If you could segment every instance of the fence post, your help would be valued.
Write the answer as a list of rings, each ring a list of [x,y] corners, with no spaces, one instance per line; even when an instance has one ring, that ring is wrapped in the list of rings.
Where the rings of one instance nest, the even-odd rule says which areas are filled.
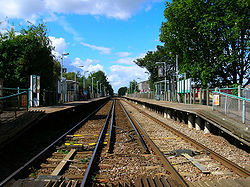
[[[207,106],[209,106],[210,102],[209,104],[210,100],[209,95],[209,88],[208,86],[206,94],[207,98]]]
[[[30,99],[31,101],[30,91],[31,93],[30,88],[28,88],[27,92],[28,90],[27,96],[28,94],[28,110],[31,106],[31,102]]]
[[[227,96],[225,96],[225,114],[227,114]]]
[[[3,80],[0,79],[0,97],[3,97]],[[2,102],[0,102],[0,114],[2,112],[3,106]]]
[[[214,92],[212,92],[212,111],[214,111]]]
[[[238,89],[238,97],[241,97],[241,86],[239,84]],[[238,111],[240,111],[241,106],[240,108],[241,103],[240,105],[241,102],[239,98],[238,101]]]
[[[200,102],[199,104],[202,105],[202,88],[199,89],[200,93],[200,100],[199,98]]]
[[[18,108],[19,109],[20,98],[19,93],[20,93],[20,89],[21,88],[17,87],[17,94],[18,92],[17,100],[18,104],[17,102]]]
[[[193,103],[191,104],[195,104],[195,101],[196,97],[195,99],[196,95],[195,93],[196,89],[197,88],[193,88]]]
[[[242,123],[245,124],[245,100],[243,100],[242,111]]]

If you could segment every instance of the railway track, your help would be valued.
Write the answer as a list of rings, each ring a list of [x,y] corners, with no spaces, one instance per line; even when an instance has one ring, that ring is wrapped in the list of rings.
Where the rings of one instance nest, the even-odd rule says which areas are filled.
[[[141,107],[139,109],[138,105],[132,104],[128,102],[123,103],[129,110],[129,111],[139,119],[143,119],[142,126],[150,137],[153,142],[157,145],[162,153],[168,157],[171,163],[186,180],[190,185],[205,186],[242,186],[246,186],[250,184],[250,173],[245,169],[232,162],[198,142],[183,134],[179,131],[166,124],[158,119],[156,115],[152,116]],[[188,182],[191,180],[192,184]],[[147,122],[145,125],[145,121]]]
[[[101,129],[100,125],[104,121],[107,114],[108,108],[106,108],[111,106],[111,102],[108,103],[98,108],[93,112],[83,119],[72,128],[63,134],[46,148],[1,182],[0,181],[0,186],[21,186],[31,186],[29,185],[42,186],[51,185],[51,183],[56,184],[60,183],[62,184],[66,183],[70,186],[77,186],[79,182],[78,178],[83,178],[82,173],[84,173],[86,167],[87,167],[85,163],[89,162],[91,156],[93,151],[95,147],[96,141],[95,141],[98,137]],[[72,176],[68,180],[64,180],[65,176],[70,175]],[[84,123],[86,126],[82,132],[81,128]],[[80,142],[84,136],[85,142]],[[100,120],[100,123],[95,123],[96,120]],[[68,163],[73,163],[72,168]],[[84,163],[81,166],[77,165],[79,163]],[[20,178],[24,178],[25,179],[14,181]],[[70,168],[66,171],[64,170],[66,167]],[[26,176],[28,172],[29,176]]]
[[[62,136],[56,141],[35,157],[28,163],[3,181],[0,185],[4,185],[9,181],[7,185],[18,186],[79,186],[102,185],[108,184],[112,185],[135,186],[144,186],[147,184],[158,186],[163,186],[167,185],[172,186],[186,186],[184,181],[184,185],[173,177],[173,171],[169,170],[160,159],[156,152],[153,153],[152,145],[148,147],[138,129],[132,121],[128,114],[125,114],[126,111],[119,102],[117,104],[109,102],[94,115],[90,118],[86,118]],[[33,161],[44,154],[46,153],[46,157],[38,167],[31,167]],[[21,171],[29,166],[31,168],[28,177],[14,181],[20,176]],[[53,151],[45,153],[52,147]],[[180,177],[177,172],[177,176]]]
[[[228,169],[217,161],[212,160],[214,153],[202,147],[194,145],[194,142],[188,144],[185,136],[180,138],[180,134],[172,130],[167,132],[163,123],[153,117],[147,118],[144,116],[142,123],[137,120],[138,115],[147,115],[140,109],[129,106],[129,104],[118,100],[113,100],[84,119],[74,127],[64,134],[38,155],[17,171],[0,183],[0,185],[25,186],[100,186],[108,185],[119,186],[206,186],[210,186],[222,184],[228,184],[228,182],[218,183],[215,181],[209,183],[209,180],[217,179],[214,175],[212,170],[228,173],[234,184],[238,179],[242,184],[246,184],[249,180],[241,177],[245,175],[235,169],[232,173],[232,168]],[[209,179],[201,184],[196,178]],[[30,167],[28,176],[21,172],[25,170],[27,175],[27,167]],[[37,164],[36,158],[43,157]],[[212,166],[208,169],[206,166],[208,165]],[[139,113],[134,111],[139,110]]]

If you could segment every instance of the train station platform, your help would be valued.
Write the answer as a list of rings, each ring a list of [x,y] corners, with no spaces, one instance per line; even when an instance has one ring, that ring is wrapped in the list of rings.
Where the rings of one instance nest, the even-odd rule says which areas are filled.
[[[98,97],[100,98],[96,98],[90,99],[86,101],[75,101],[61,104],[57,105],[42,107],[32,107],[28,110],[31,111],[42,111],[46,114],[57,112],[65,110],[71,109],[78,106],[86,104],[100,100],[107,98],[105,97]]]
[[[135,103],[143,105],[143,107],[148,108],[164,115],[165,118],[170,118],[181,121],[187,124],[190,128],[194,128],[198,130],[204,130],[205,133],[211,131],[216,128],[220,132],[216,134],[224,133],[238,140],[248,146],[250,146],[250,124],[244,124],[231,118],[224,114],[217,111],[213,111],[211,106],[193,104],[175,103],[170,102],[166,101],[149,99],[142,98],[128,97],[123,97],[129,100],[135,102]]]
[[[84,110],[85,111],[91,110],[91,108],[95,108],[109,98],[107,97],[101,97],[99,98],[90,99],[86,101],[76,101],[62,104],[44,107],[34,107],[30,108],[27,112],[25,112],[21,115],[18,116],[3,123],[0,123],[0,149],[4,147],[12,141],[16,139],[31,128],[37,125],[40,121],[44,120],[45,121],[53,120],[57,120],[57,118],[62,118],[60,119],[74,117]],[[92,105],[97,105],[95,106]]]

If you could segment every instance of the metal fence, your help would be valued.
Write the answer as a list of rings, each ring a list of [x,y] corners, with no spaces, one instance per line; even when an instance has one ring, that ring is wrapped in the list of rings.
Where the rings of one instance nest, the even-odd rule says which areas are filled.
[[[154,92],[147,92],[145,93],[139,93],[127,94],[128,97],[145,98],[148,99],[155,99],[155,95]]]
[[[1,92],[0,101],[0,123],[3,123],[4,121],[13,120],[11,119],[16,118],[20,115],[21,115],[28,110],[28,92],[29,94],[28,89],[12,88],[6,88],[2,87],[0,91]]]
[[[214,91],[213,94],[213,110],[216,110],[238,121],[240,121],[245,124],[250,124],[250,99],[229,94],[222,92]],[[250,92],[248,90],[244,90],[245,94],[246,93]]]

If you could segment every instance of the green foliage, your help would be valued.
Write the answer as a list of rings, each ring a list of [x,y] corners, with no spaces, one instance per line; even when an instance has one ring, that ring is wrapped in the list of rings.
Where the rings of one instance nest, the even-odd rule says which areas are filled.
[[[121,87],[120,89],[119,87],[118,94],[120,96],[121,96],[125,95],[127,91],[127,87]]]
[[[170,3],[166,3],[166,8],[164,14],[167,21],[162,24],[161,28],[160,41],[164,42],[166,52],[171,52],[179,55],[179,59],[180,71],[188,73],[199,83],[203,86],[211,85],[214,86],[238,84],[242,85],[244,79],[248,79],[247,85],[249,82],[249,27],[250,23],[249,16],[249,6],[247,0],[214,0],[206,1],[194,0],[190,1],[184,0],[177,0]]]
[[[66,154],[70,153],[69,152],[68,150],[59,150],[61,149],[57,150],[57,153]]]
[[[96,71],[98,72],[91,73],[89,77],[87,78],[86,83],[86,87],[88,88],[89,92],[91,91],[92,83],[92,77],[96,77],[93,80],[93,88],[95,93],[97,93],[97,80],[98,82],[98,91],[100,94],[100,84],[102,88],[101,89],[101,93],[103,96],[104,92],[104,86],[105,88],[106,93],[110,94],[108,95],[112,95],[114,94],[113,91],[112,87],[108,81],[106,76],[104,72],[100,71]]]
[[[138,85],[138,83],[134,80],[130,82],[129,85],[130,85],[128,89],[128,93],[132,94],[131,93],[139,92]]]
[[[167,79],[172,79],[175,72],[175,56],[169,52],[167,51],[166,47],[162,46],[157,46],[157,50],[154,52],[152,51],[148,51],[144,58],[140,58],[135,60],[135,63],[141,67],[143,67],[147,69],[150,74],[150,88],[154,89],[153,83],[162,79],[158,77],[158,64],[157,66],[156,62],[164,62],[166,63],[166,67]]]
[[[37,26],[31,25],[26,29],[22,29],[19,35],[15,35],[14,29],[12,29],[8,32],[0,35],[0,76],[4,81],[5,87],[29,87],[29,77],[31,74],[40,75],[41,79],[41,89],[53,89],[56,85],[56,81],[59,77],[60,73],[60,63],[54,60],[52,53],[52,47],[49,38],[47,37],[46,28],[44,24],[40,24]]]
[[[86,157],[86,158],[81,159],[83,158],[79,158],[79,162],[82,164],[88,163],[89,162],[91,158],[90,157]]]

